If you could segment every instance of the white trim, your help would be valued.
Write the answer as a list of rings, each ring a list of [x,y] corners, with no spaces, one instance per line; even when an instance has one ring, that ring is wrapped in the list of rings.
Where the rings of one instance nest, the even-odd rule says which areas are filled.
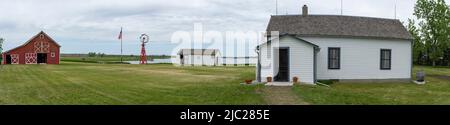
[[[10,54],[11,58],[11,64],[19,64],[20,62],[20,55],[18,54]],[[17,60],[15,61],[12,60]]]
[[[25,53],[25,64],[37,64],[37,53]]]

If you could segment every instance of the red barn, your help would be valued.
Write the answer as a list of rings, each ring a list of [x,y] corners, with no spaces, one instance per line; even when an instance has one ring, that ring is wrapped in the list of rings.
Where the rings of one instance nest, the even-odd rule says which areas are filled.
[[[36,35],[34,36],[24,44],[8,51],[4,52],[2,55],[3,59],[4,59],[2,63],[5,64],[59,64],[60,60],[60,45],[45,33],[42,31]]]

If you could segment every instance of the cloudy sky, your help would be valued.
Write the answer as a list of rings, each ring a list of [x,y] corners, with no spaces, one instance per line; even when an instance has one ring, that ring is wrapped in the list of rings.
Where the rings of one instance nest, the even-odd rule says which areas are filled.
[[[147,49],[152,54],[170,54],[170,50],[174,45],[169,42],[173,33],[177,31],[192,31],[195,23],[203,23],[203,29],[223,32],[228,31],[263,31],[266,27],[270,16],[275,14],[275,0],[156,0],[0,0],[0,37],[5,38],[4,48],[8,50],[23,43],[41,30],[45,31],[63,46],[61,52],[66,53],[76,53],[99,52],[114,54],[120,54],[120,42],[116,39],[121,27],[124,27],[124,54],[139,54],[140,48],[138,38],[141,33],[148,33],[152,41]],[[394,6],[395,0],[344,0],[343,15],[363,16],[387,18],[394,18]],[[340,14],[340,0],[278,0],[278,14],[299,14],[302,4],[308,4],[310,14]],[[415,0],[397,0],[397,18],[403,21],[412,17]]]

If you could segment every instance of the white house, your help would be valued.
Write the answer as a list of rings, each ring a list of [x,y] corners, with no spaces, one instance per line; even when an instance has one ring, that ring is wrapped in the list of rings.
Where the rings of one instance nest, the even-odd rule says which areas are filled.
[[[181,49],[177,54],[177,60],[178,64],[183,65],[187,65],[206,66],[217,66],[221,65],[221,55],[218,49]]]
[[[258,46],[259,50],[259,65],[257,65],[257,77],[263,82],[267,82],[267,77],[272,77],[273,81],[293,81],[293,77],[297,77],[300,82],[313,84],[318,80],[369,80],[373,81],[398,80],[410,80],[412,71],[412,37],[399,20],[366,17],[327,15],[308,15],[307,7],[303,6],[303,15],[278,15],[272,16],[266,30],[268,34],[274,31],[278,31],[279,35],[268,35],[268,40]]]

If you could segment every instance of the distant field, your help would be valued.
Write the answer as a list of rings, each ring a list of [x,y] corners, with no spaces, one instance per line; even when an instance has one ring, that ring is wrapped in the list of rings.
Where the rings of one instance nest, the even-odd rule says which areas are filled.
[[[117,55],[109,55],[101,57],[99,56],[90,57],[86,55],[78,56],[66,56],[62,55],[61,57],[61,61],[70,62],[76,62],[95,63],[117,63],[121,61],[121,56]],[[138,55],[125,55],[122,57],[123,61],[138,61],[140,60],[140,56]],[[147,59],[165,59],[170,58],[170,56],[147,56]]]
[[[357,83],[332,83],[330,88],[322,86],[310,86],[298,85],[291,88],[273,88],[262,86],[245,86],[238,84],[247,79],[255,79],[255,67],[178,67],[168,64],[136,65],[118,64],[105,64],[70,62],[63,62],[59,65],[3,65],[0,69],[0,104],[450,104],[450,68],[415,67],[414,71],[424,69],[427,73],[427,85],[421,85],[402,83],[385,83],[381,84]]]

